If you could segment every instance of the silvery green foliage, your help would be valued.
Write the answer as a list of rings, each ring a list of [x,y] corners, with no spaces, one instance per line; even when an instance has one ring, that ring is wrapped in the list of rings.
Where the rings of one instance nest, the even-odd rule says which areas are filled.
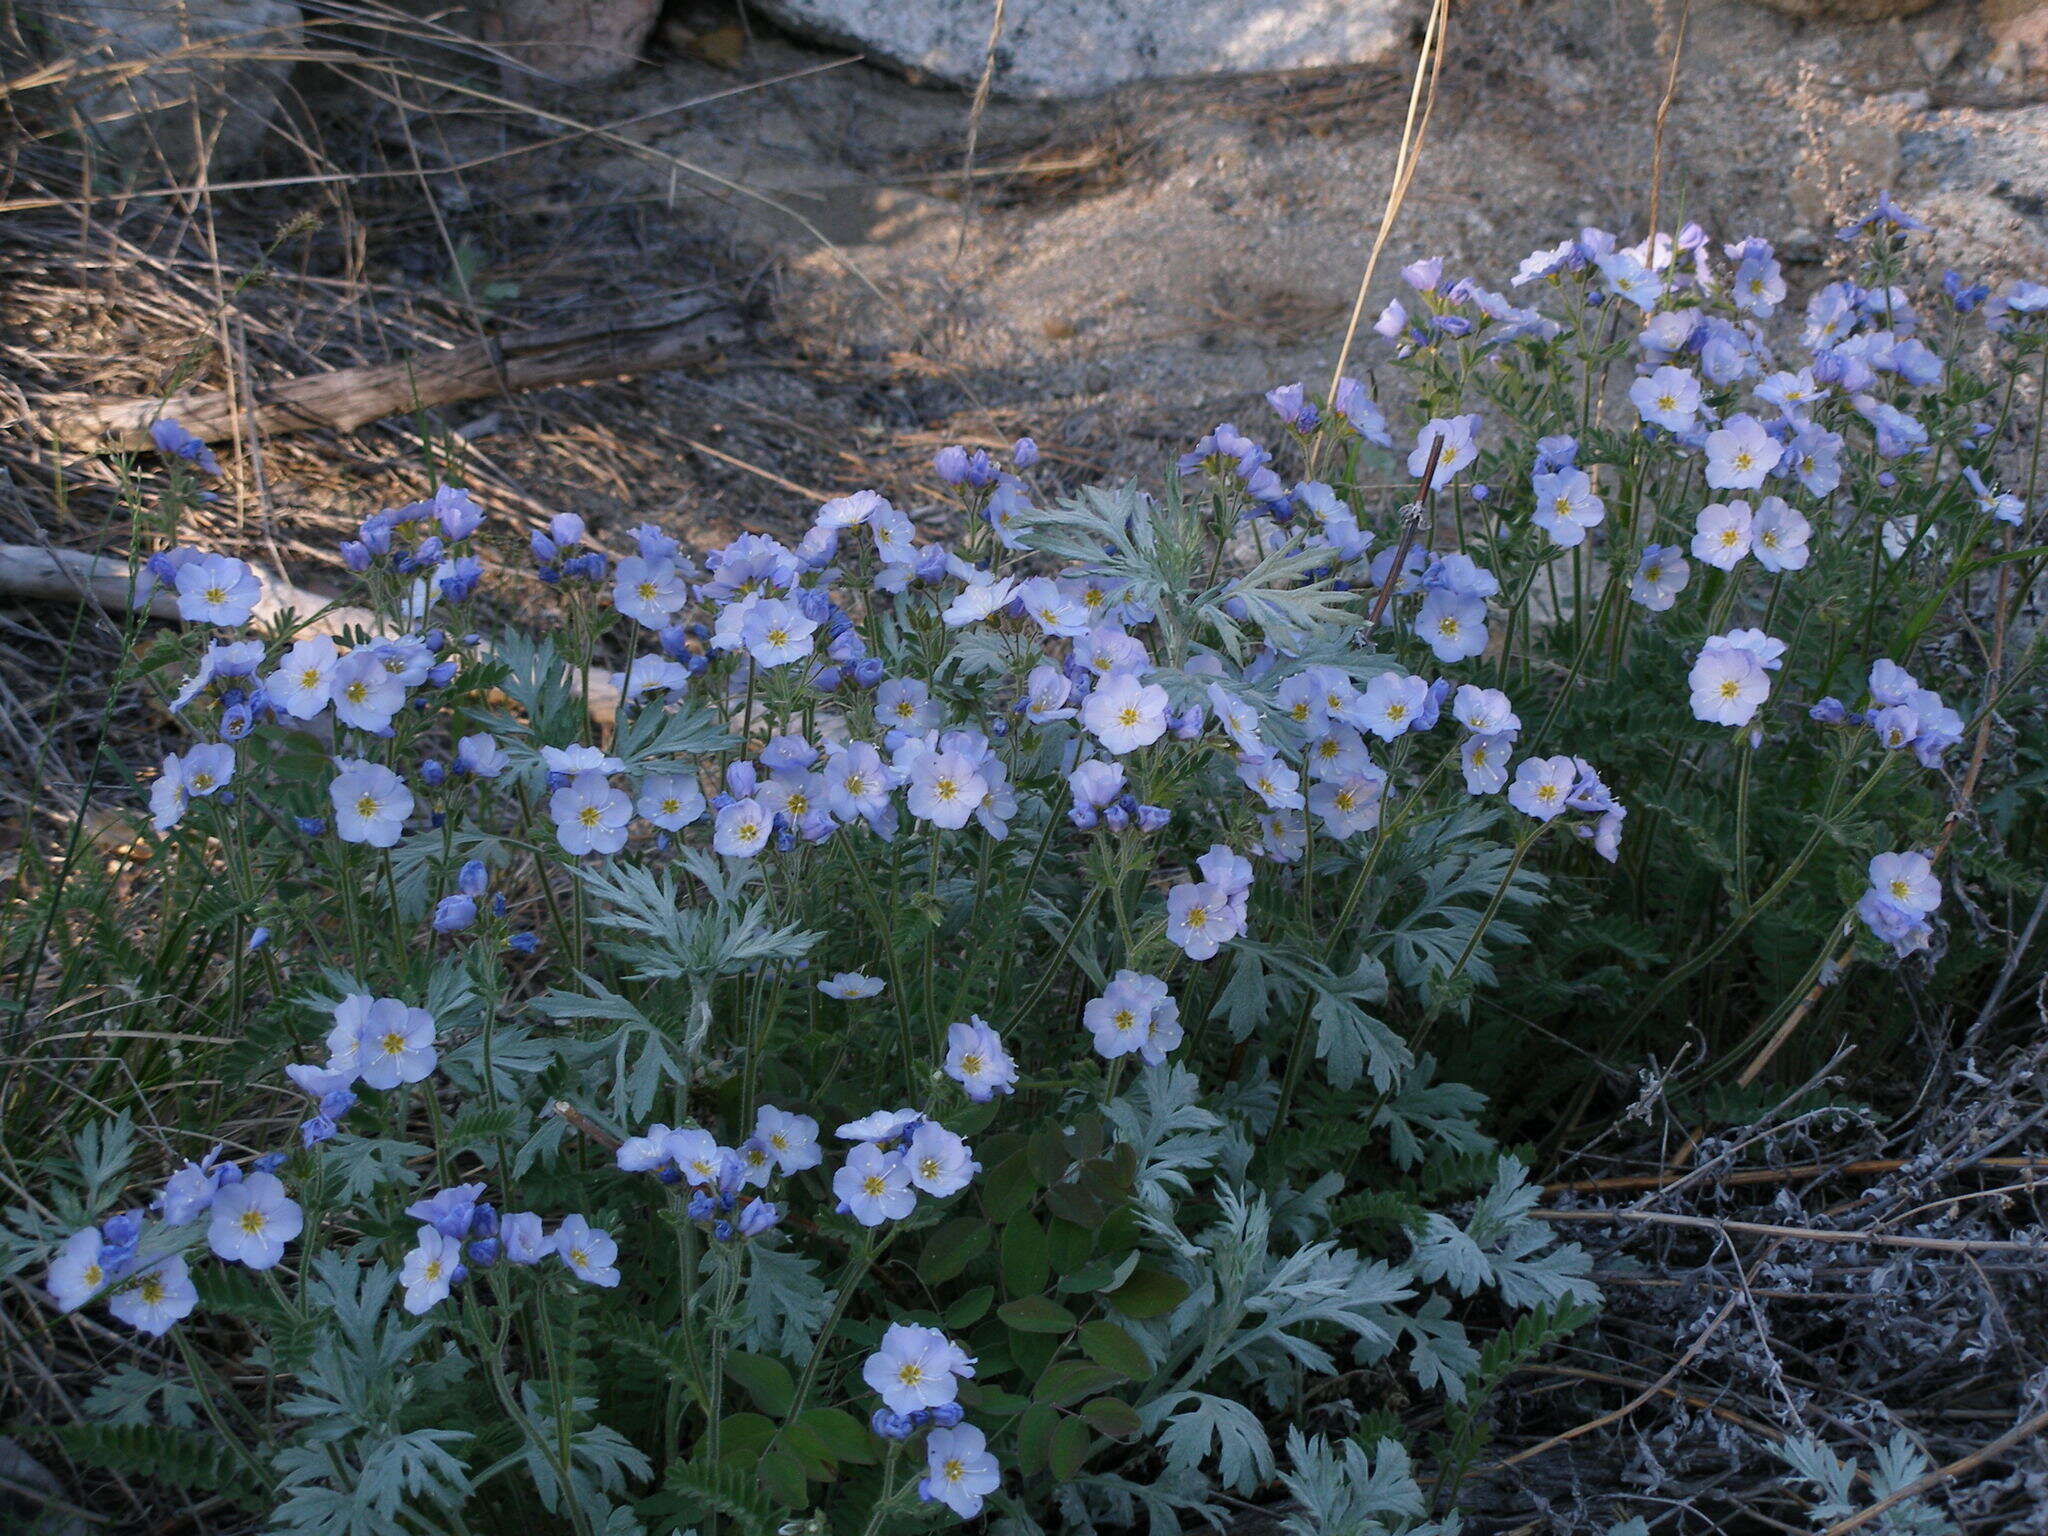
[[[1773,1452],[1818,1493],[1807,1517],[1817,1532],[1893,1495],[1931,1470],[1930,1461],[1902,1428],[1874,1452],[1867,1480],[1858,1485],[1862,1476],[1856,1457],[1839,1458],[1815,1436],[1790,1435],[1773,1447]],[[1869,1529],[1883,1536],[1956,1536],[1960,1528],[1940,1511],[1918,1498],[1907,1498],[1871,1520]]]
[[[1415,1241],[1414,1268],[1421,1280],[1443,1283],[1460,1296],[1468,1296],[1484,1284],[1494,1286],[1508,1305],[1524,1309],[1565,1301],[1596,1303],[1599,1292],[1587,1277],[1591,1260],[1576,1243],[1555,1247],[1549,1226],[1531,1216],[1541,1199],[1541,1190],[1528,1182],[1528,1170],[1510,1157],[1498,1161],[1494,1184],[1462,1224],[1441,1213],[1431,1212]]]
[[[1287,1536],[1455,1536],[1461,1525],[1455,1516],[1441,1522],[1425,1519],[1428,1502],[1414,1475],[1407,1452],[1396,1440],[1384,1439],[1370,1452],[1354,1439],[1332,1445],[1324,1436],[1305,1437],[1298,1428],[1289,1426],[1286,1443],[1288,1466],[1279,1474],[1295,1505],[1282,1524]]]
[[[310,1309],[327,1321],[296,1373],[299,1390],[283,1400],[280,1411],[297,1424],[297,1434],[273,1457],[282,1497],[274,1516],[278,1530],[298,1536],[381,1536],[408,1525],[439,1526],[461,1510],[473,1483],[461,1449],[475,1438],[470,1431],[436,1426],[422,1419],[419,1403],[469,1368],[459,1355],[419,1349],[434,1330],[429,1322],[404,1322],[391,1304],[398,1276],[382,1263],[358,1264],[331,1252],[318,1258],[305,1294]]]

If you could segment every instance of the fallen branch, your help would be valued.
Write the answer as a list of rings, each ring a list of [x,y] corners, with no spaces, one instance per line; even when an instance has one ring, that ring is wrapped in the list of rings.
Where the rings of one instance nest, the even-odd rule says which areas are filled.
[[[43,430],[62,442],[103,452],[147,448],[151,425],[162,418],[174,419],[203,441],[221,441],[248,430],[273,434],[318,429],[349,431],[381,418],[492,395],[654,372],[705,361],[740,333],[736,313],[708,296],[701,296],[627,323],[519,333],[377,365],[348,368],[258,386],[252,399],[238,399],[221,390],[190,391],[167,398],[134,398],[52,409]]]
[[[110,614],[124,614],[135,608],[137,596],[125,560],[111,556],[17,544],[0,544],[0,597],[89,603]],[[263,589],[251,617],[254,622],[267,623],[290,611],[298,620],[300,633],[334,635],[352,627],[375,633],[380,622],[372,612],[296,586],[275,572],[252,566]],[[587,703],[592,718],[602,724],[614,721],[620,696],[608,678],[593,675],[588,681]],[[159,583],[150,583],[146,604],[151,618],[177,619],[176,595]]]
[[[1670,1225],[1725,1234],[1742,1234],[1786,1240],[1885,1246],[1964,1254],[2004,1252],[2048,1257],[2048,1249],[2037,1243],[2000,1240],[1951,1239],[1855,1231],[1804,1228],[1687,1216],[1673,1213],[1625,1210],[1564,1211],[1539,1209],[1530,1214],[1551,1221],[1636,1222]]]
[[[1829,1176],[1882,1174],[1897,1171],[1909,1165],[1907,1159],[1869,1159],[1838,1165],[1814,1163],[1775,1168],[1742,1170],[1719,1175],[1707,1182],[1731,1186],[1766,1184]],[[1670,1172],[1659,1174],[1615,1176],[1546,1184],[1545,1193],[1604,1193],[1659,1190],[1698,1176],[1695,1172]],[[1975,1160],[1970,1166],[2048,1172],[2048,1160],[2019,1157],[1998,1157]]]

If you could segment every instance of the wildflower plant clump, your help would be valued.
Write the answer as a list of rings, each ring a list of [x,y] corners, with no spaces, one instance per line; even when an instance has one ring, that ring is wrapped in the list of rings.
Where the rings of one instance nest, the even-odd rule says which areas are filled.
[[[1630,250],[1595,229],[1530,258],[1505,296],[1419,261],[1378,325],[1421,405],[1399,428],[1357,380],[1273,389],[1267,439],[1221,424],[1155,484],[1040,495],[1035,443],[940,453],[961,530],[944,542],[873,491],[828,501],[794,542],[751,533],[704,552],[651,525],[615,547],[564,514],[519,545],[459,486],[370,518],[342,549],[364,620],[256,615],[263,585],[242,562],[159,538],[138,548],[137,584],[169,587],[187,629],[149,661],[191,739],[145,783],[165,910],[206,903],[233,931],[215,1003],[238,1087],[177,1169],[139,1167],[132,1117],[93,1125],[34,1206],[11,1212],[5,1262],[38,1278],[50,1307],[134,1332],[82,1423],[53,1431],[77,1458],[208,1488],[293,1533],[504,1529],[540,1510],[576,1533],[925,1529],[988,1515],[1013,1530],[1178,1529],[1241,1498],[1284,1499],[1290,1531],[1447,1532],[1498,1384],[1598,1304],[1585,1256],[1534,1215],[1539,1193],[1438,1059],[1501,1027],[1493,999],[1563,987],[1627,1035],[1663,1019],[1766,916],[1794,991],[1853,962],[1925,965],[1942,948],[1948,792],[1998,671],[1936,687],[1919,655],[1950,601],[2038,575],[2036,486],[2000,489],[2016,383],[2048,339],[2048,288],[1906,292],[1907,218],[1889,207],[1850,232],[1862,264],[1795,311],[1763,240],[1714,248],[1693,228]],[[152,528],[167,530],[218,465],[166,423]],[[550,590],[544,627],[499,629],[478,604],[510,563]],[[1658,862],[1710,845],[1707,929]],[[1399,1406],[1438,1405],[1442,1431],[1411,1443]]]

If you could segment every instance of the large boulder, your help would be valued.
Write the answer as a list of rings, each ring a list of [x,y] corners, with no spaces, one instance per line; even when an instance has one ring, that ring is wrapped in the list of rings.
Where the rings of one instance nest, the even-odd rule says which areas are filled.
[[[1274,72],[1395,62],[1409,50],[1425,8],[1422,0],[1010,0],[996,54],[994,89],[1013,96],[1052,98],[1084,95],[1138,81],[1219,74]],[[971,87],[984,73],[993,0],[754,0],[759,9],[793,31],[852,49],[941,81]]]
[[[50,57],[76,63],[44,113],[75,120],[115,163],[153,175],[190,176],[206,163],[216,176],[248,165],[270,130],[302,36],[302,13],[293,0],[28,0],[24,14]]]

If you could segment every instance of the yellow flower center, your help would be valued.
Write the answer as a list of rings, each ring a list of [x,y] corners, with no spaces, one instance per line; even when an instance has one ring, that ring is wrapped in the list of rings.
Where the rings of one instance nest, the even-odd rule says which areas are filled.
[[[237,1223],[241,1231],[252,1236],[260,1234],[266,1227],[268,1218],[265,1213],[257,1209],[249,1209],[241,1213]]]
[[[1536,797],[1542,802],[1547,804],[1555,800],[1559,793],[1559,787],[1553,783],[1543,783],[1536,790]]]
[[[96,1262],[87,1266],[82,1275],[82,1279],[88,1287],[96,1288],[104,1281],[104,1269]]]
[[[358,797],[355,808],[357,815],[361,818],[368,819],[374,817],[380,809],[378,800],[372,795],[367,793]]]
[[[1403,703],[1397,701],[1389,704],[1386,708],[1386,715],[1389,721],[1398,721],[1404,718],[1408,712],[1407,706]]]
[[[206,602],[212,605],[220,605],[225,603],[227,599],[227,592],[217,585],[206,588],[203,595]]]
[[[937,1179],[941,1171],[941,1165],[935,1157],[927,1156],[920,1161],[919,1166],[920,1175],[927,1180]]]
[[[1122,727],[1130,728],[1138,725],[1141,718],[1141,713],[1135,705],[1126,704],[1118,711],[1117,721]]]
[[[942,1474],[947,1481],[952,1482],[960,1481],[964,1476],[965,1469],[962,1461],[957,1458],[948,1458],[942,1465]]]
[[[638,584],[636,590],[638,597],[644,601],[653,601],[658,593],[654,582],[644,580]]]
[[[212,789],[215,783],[214,776],[209,772],[202,771],[191,774],[190,783],[191,787],[196,793],[204,794]]]
[[[443,1265],[439,1259],[430,1259],[423,1268],[423,1279],[430,1283],[440,1280],[443,1270]]]
[[[898,1368],[898,1378],[901,1385],[913,1387],[919,1385],[924,1379],[923,1367],[917,1361],[906,1361]]]
[[[301,677],[301,686],[305,689],[312,689],[318,686],[322,676],[318,668],[309,667],[302,670]]]
[[[1185,918],[1186,925],[1190,928],[1199,929],[1206,925],[1208,914],[1205,906],[1196,906],[1189,909]]]
[[[403,1054],[406,1048],[404,1037],[394,1031],[388,1031],[381,1037],[380,1046],[382,1053],[388,1056],[397,1056]]]
[[[961,1064],[962,1071],[966,1076],[972,1077],[980,1075],[984,1069],[984,1060],[978,1053],[970,1053],[962,1057]]]
[[[1668,392],[1657,397],[1656,408],[1660,411],[1668,412],[1676,409],[1677,403],[1675,396]]]
[[[1746,472],[1754,465],[1754,457],[1748,450],[1739,450],[1735,455],[1732,462],[1734,467],[1739,471]]]
[[[139,1287],[140,1296],[145,1305],[153,1307],[162,1304],[166,1298],[167,1292],[163,1283],[155,1274],[141,1280]]]
[[[1910,893],[1910,887],[1908,882],[1902,878],[1894,878],[1889,885],[1890,893],[1894,899],[1903,901]]]
[[[935,796],[942,801],[949,802],[958,797],[960,790],[958,782],[951,778],[942,778],[935,781],[933,788]]]
[[[587,828],[593,828],[599,825],[601,821],[601,813],[598,807],[591,805],[586,805],[579,810],[578,819],[581,825]]]
[[[878,1198],[886,1192],[886,1184],[884,1179],[878,1175],[870,1174],[863,1177],[861,1184],[862,1192],[870,1198]]]
[[[1740,689],[1736,679],[1730,678],[1722,680],[1718,687],[1719,696],[1725,700],[1735,700],[1739,695]]]
[[[359,704],[365,701],[369,691],[366,683],[360,680],[356,680],[349,683],[344,690],[344,695],[349,702]]]

